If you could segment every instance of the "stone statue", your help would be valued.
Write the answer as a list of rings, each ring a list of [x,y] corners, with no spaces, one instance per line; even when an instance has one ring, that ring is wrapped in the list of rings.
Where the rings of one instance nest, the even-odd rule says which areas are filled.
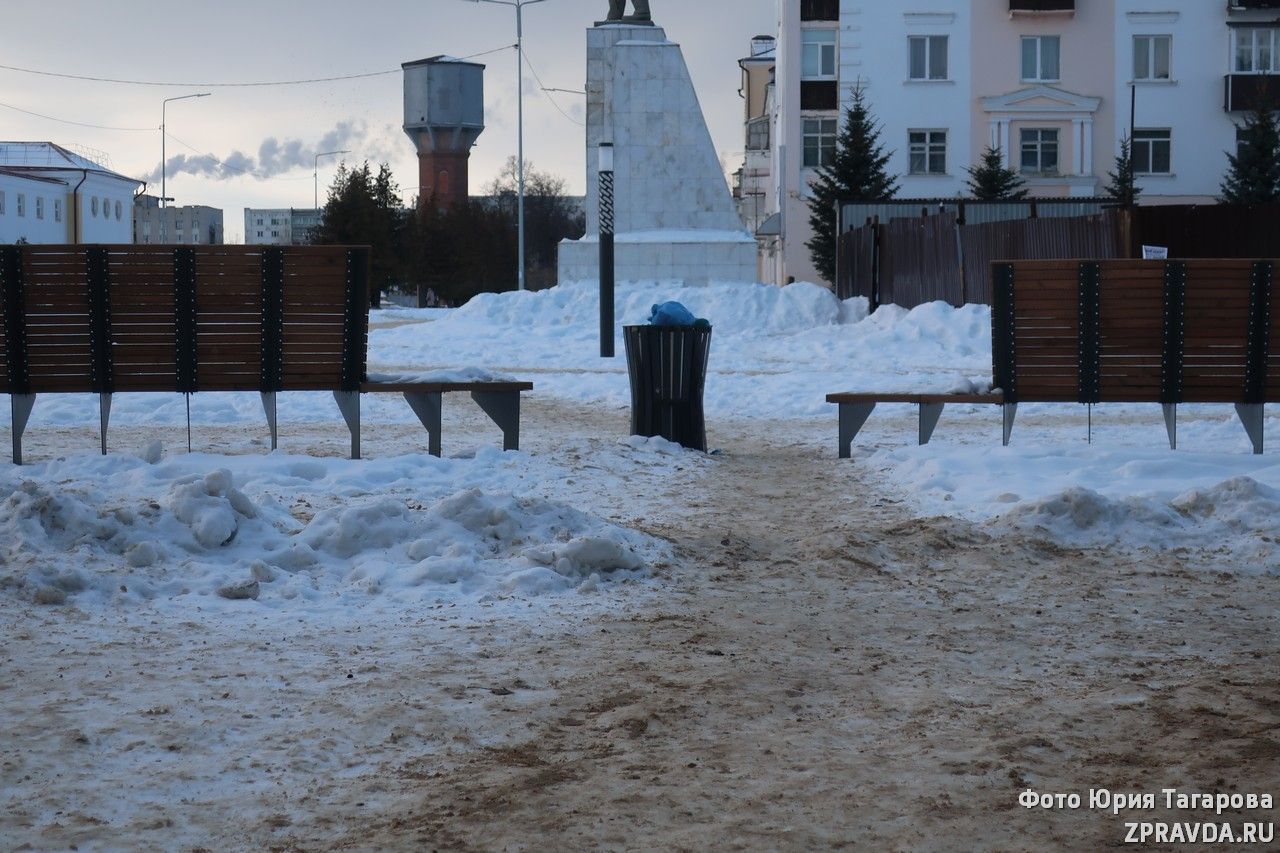
[[[631,23],[652,23],[649,5],[649,0],[632,0],[634,15],[624,16],[625,0],[610,0],[610,6],[607,21],[619,21]]]

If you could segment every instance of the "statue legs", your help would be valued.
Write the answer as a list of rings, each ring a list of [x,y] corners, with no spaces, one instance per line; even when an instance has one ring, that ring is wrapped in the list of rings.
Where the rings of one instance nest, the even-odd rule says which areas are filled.
[[[649,0],[632,0],[633,14],[629,16],[624,16],[626,0],[609,0],[609,10],[607,20],[612,21],[652,22]]]

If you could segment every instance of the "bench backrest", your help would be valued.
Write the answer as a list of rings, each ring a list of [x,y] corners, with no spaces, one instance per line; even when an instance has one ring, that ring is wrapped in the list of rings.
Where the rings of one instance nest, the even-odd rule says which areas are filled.
[[[25,245],[0,247],[0,393],[244,390],[355,390],[364,378],[367,354],[369,249],[361,247],[327,247],[88,245]]]
[[[993,377],[1008,402],[1220,402],[1253,403],[1280,401],[1280,309],[1272,310],[1271,291],[1278,260],[1205,260],[1175,261],[1032,261],[993,263]]]

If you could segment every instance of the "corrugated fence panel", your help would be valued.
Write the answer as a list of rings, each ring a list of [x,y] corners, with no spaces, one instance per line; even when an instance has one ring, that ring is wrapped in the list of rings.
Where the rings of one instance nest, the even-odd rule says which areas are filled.
[[[839,239],[837,249],[839,255],[837,291],[839,299],[846,299],[857,296],[867,297],[870,301],[875,299],[875,239],[876,225],[867,225],[845,232]]]
[[[894,219],[885,227],[880,254],[879,303],[912,307],[940,299],[959,306],[963,297],[962,276],[955,214],[945,213],[924,218]]]
[[[1170,258],[1260,258],[1274,255],[1280,240],[1280,204],[1255,205],[1187,205],[1138,207],[1134,209],[1134,245],[1130,248],[1136,256],[1142,245],[1168,246]]]

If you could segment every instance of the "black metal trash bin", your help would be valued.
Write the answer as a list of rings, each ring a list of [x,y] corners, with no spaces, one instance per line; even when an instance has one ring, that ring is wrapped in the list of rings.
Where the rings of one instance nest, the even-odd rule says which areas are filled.
[[[631,434],[646,436],[660,436],[688,448],[707,451],[703,399],[712,329],[676,326],[635,325],[623,327],[632,399]]]

